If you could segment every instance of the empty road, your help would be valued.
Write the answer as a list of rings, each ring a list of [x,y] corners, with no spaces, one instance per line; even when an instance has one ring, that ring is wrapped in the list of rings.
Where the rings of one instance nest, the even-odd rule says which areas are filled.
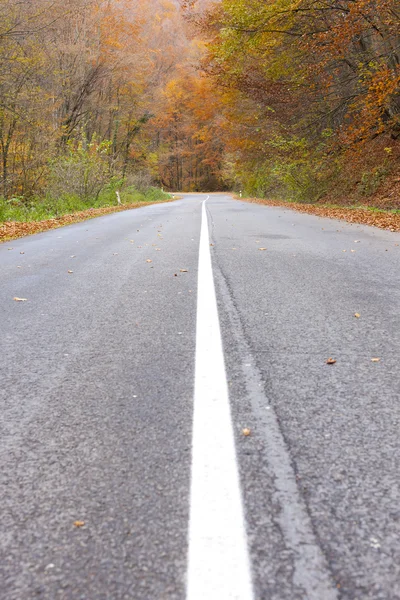
[[[0,599],[9,600],[400,600],[400,234],[234,200],[227,195],[187,195],[178,201],[114,214],[0,245]]]

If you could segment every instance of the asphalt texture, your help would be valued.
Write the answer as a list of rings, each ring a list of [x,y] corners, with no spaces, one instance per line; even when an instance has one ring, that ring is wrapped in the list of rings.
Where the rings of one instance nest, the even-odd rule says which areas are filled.
[[[119,213],[0,245],[0,599],[5,600],[172,600],[185,598],[190,492],[198,256],[203,195],[187,195],[175,202]],[[225,195],[211,195],[207,203],[211,247],[256,600],[400,600],[400,413],[400,234],[234,200]],[[251,428],[251,436],[242,436],[243,427]],[[218,436],[218,422],[209,424]],[[337,363],[325,364],[331,356]]]

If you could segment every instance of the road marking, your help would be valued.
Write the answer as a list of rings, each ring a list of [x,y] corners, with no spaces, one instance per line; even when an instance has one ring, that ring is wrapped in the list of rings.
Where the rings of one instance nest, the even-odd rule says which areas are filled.
[[[187,600],[252,600],[253,596],[250,563],[248,553],[238,469],[232,425],[221,335],[212,268],[206,205],[207,198],[202,205],[202,220],[200,240],[198,286],[197,327],[192,463],[191,500],[190,509]]]

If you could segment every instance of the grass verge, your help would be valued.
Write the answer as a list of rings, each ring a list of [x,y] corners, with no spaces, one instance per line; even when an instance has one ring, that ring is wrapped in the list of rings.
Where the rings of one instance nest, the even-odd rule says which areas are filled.
[[[108,214],[128,210],[159,203],[163,203],[173,201],[169,195],[165,194],[165,198],[151,201],[145,200],[128,203],[92,208],[87,209],[40,220],[16,220],[0,222],[0,242],[3,242],[65,226]]]

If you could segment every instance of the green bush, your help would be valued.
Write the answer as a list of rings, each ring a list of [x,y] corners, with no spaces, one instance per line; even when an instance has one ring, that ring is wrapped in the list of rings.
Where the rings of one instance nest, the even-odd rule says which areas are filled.
[[[152,187],[147,190],[140,192],[132,188],[121,189],[121,181],[111,180],[97,197],[83,199],[73,194],[64,194],[58,198],[49,196],[32,198],[28,201],[23,198],[15,198],[8,200],[0,199],[0,222],[11,221],[27,222],[32,221],[39,221],[58,217],[63,215],[86,210],[90,208],[98,208],[118,205],[116,192],[119,188],[122,204],[127,204],[163,201],[170,199],[170,195],[157,188]]]

